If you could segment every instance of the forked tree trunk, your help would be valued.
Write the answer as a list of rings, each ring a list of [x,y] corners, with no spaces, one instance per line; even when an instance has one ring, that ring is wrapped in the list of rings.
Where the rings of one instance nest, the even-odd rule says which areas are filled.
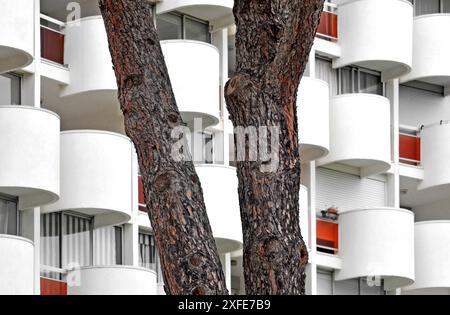
[[[159,41],[153,22],[152,5],[154,1],[144,0],[99,0],[100,7],[105,23],[112,58],[117,79],[119,99],[124,116],[126,133],[133,141],[137,150],[140,169],[142,174],[145,196],[151,222],[160,256],[167,294],[227,294],[224,276],[207,215],[200,183],[192,162],[176,162],[173,158],[171,152],[174,141],[171,137],[171,133],[174,128],[183,124],[175,99]]]
[[[296,103],[297,90],[308,59],[323,8],[324,0],[235,0],[234,12],[237,28],[236,40],[237,66],[236,72],[227,85],[225,94],[230,115],[234,125],[242,127],[278,127],[280,143],[278,147],[279,153],[279,168],[272,172],[263,172],[267,165],[265,161],[237,161],[237,170],[239,181],[239,193],[244,241],[244,269],[246,289],[246,294],[304,294],[305,282],[305,268],[307,261],[307,251],[301,235],[299,223],[299,196],[301,167],[300,163]]]

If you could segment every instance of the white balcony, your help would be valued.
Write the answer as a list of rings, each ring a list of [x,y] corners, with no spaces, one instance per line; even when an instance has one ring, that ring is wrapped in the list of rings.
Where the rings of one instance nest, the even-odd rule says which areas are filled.
[[[60,121],[58,116],[51,112],[33,107],[21,106],[0,106],[0,146],[1,150],[0,159],[0,193],[11,195],[19,198],[19,209],[26,209],[44,205],[57,201],[59,197],[59,180],[60,142],[59,138],[60,128]]]
[[[334,163],[338,163],[359,169],[361,178],[387,171],[390,167],[391,156],[390,151],[391,144],[390,127],[390,104],[388,99],[381,96],[369,94],[345,94],[340,96],[332,97],[330,105],[330,153],[324,158],[318,161],[318,165],[326,165]]]
[[[445,40],[448,36],[448,31],[450,28],[450,14],[433,14],[414,17],[414,39],[412,72],[401,78],[401,82],[406,82],[414,80],[419,80],[430,83],[450,87],[450,60],[448,57],[450,53],[450,42]]]
[[[79,270],[73,271],[68,274],[69,279],[74,280],[75,285],[68,285],[68,295],[156,295],[157,283],[156,272],[146,269],[128,266],[94,266],[92,267],[83,267]],[[75,281],[80,280],[78,284]]]
[[[6,72],[25,67],[33,61],[34,35],[34,3],[29,0],[16,0],[12,1],[0,1],[0,73]]]
[[[382,72],[382,81],[399,77],[408,73],[411,69],[412,64],[413,26],[413,8],[410,2],[403,0],[342,0],[339,5],[338,36],[341,49],[341,57],[334,62],[334,67],[341,67],[349,65],[357,65]]]
[[[330,145],[329,113],[330,109],[329,100],[329,88],[326,82],[308,77],[304,77],[301,82],[299,89],[297,102],[300,145],[300,150],[302,162],[309,162],[318,159],[327,155],[329,151]]]
[[[391,208],[375,208],[341,212],[339,220],[339,252],[342,259],[342,269],[336,272],[336,281],[367,277],[373,277],[384,280],[384,286],[386,290],[397,288],[412,284],[414,280],[414,214],[410,211]]]
[[[418,189],[421,190],[445,186],[450,186],[450,165],[449,161],[450,155],[450,122],[443,122],[442,124],[438,123],[425,127],[421,132],[421,150],[422,164],[424,171],[424,180],[419,184]]]
[[[309,216],[308,195],[308,190],[305,186],[301,185],[300,189],[299,204],[300,213],[299,217],[300,221],[300,227],[302,236],[305,243],[308,249],[310,249],[309,230]]]
[[[0,295],[32,295],[34,292],[34,244],[29,240],[19,237],[7,235],[0,235],[0,288]]]
[[[196,170],[202,186],[206,206],[209,219],[219,253],[227,253],[236,251],[241,249],[243,243],[238,192],[238,180],[235,168],[216,165],[197,165]]]
[[[228,16],[232,16],[233,0],[173,0],[169,1],[163,1],[157,4],[156,9],[158,14],[169,12],[174,10],[205,20],[214,20]]]
[[[415,228],[415,283],[404,290],[403,294],[450,294],[450,221],[425,221],[416,223]]]
[[[202,124],[204,128],[218,123],[220,114],[220,74],[219,53],[217,48],[209,44],[203,42],[184,40],[170,40],[161,42],[162,47],[178,107],[184,120],[189,126],[193,126],[195,118],[202,119]]]
[[[88,130],[83,131],[70,131],[61,133],[61,199],[56,203],[42,208],[43,213],[47,213],[71,210],[88,215],[94,216],[94,223],[95,227],[126,223],[131,217],[134,202],[133,183],[137,182],[137,171],[134,175],[135,166],[134,161],[135,153],[132,143],[128,138],[121,135],[107,132]]]
[[[101,16],[93,16],[70,22],[66,25],[65,34],[64,63],[68,65],[70,70],[70,84],[62,88],[60,97],[64,97],[83,94],[110,93],[117,94],[117,85],[110,54],[106,31],[103,20]]]

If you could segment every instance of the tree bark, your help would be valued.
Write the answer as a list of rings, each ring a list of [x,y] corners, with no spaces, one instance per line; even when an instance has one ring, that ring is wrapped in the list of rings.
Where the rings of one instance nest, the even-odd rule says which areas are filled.
[[[302,238],[299,223],[299,198],[301,163],[299,153],[299,143],[296,106],[297,90],[308,59],[323,8],[324,0],[305,0],[301,1],[285,0],[235,0],[234,13],[237,27],[236,42],[237,64],[236,72],[226,85],[225,94],[230,117],[235,127],[239,126],[245,128],[266,126],[279,128],[279,166],[276,171],[268,173],[263,171],[266,161],[237,161],[237,172],[239,180],[239,194],[244,242],[244,269],[246,289],[246,294],[305,294],[305,268],[308,258],[306,246]],[[247,141],[245,150],[251,150]]]
[[[144,0],[99,0],[101,10],[104,20],[118,86],[118,96],[125,119],[125,131],[134,143],[137,151],[140,169],[143,178],[144,192],[151,222],[160,256],[167,294],[192,294],[196,295],[211,294],[227,294],[225,280],[205,207],[201,185],[192,162],[177,162],[172,158],[171,151],[175,140],[170,136],[173,128],[184,125],[176,103],[160,44],[153,22],[152,1]]]

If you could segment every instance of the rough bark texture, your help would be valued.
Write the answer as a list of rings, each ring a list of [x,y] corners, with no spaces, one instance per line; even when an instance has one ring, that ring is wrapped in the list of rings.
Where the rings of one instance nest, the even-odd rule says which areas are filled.
[[[160,256],[167,294],[227,294],[224,276],[207,215],[200,183],[192,162],[175,162],[171,155],[171,151],[174,141],[171,137],[172,129],[183,124],[174,96],[157,34],[152,19],[152,1],[144,0],[99,0],[100,7],[105,23],[112,58],[117,79],[119,100],[124,114],[126,133],[133,141],[137,150],[140,169],[143,177],[144,191],[150,218]]]
[[[264,162],[238,161],[237,170],[239,181],[239,193],[244,241],[244,269],[247,294],[304,294],[305,278],[305,266],[307,262],[307,251],[301,235],[299,219],[300,162],[296,106],[297,90],[308,59],[323,8],[324,0],[305,0],[301,1],[285,0],[235,0],[234,13],[237,26],[236,42],[237,56],[237,66],[236,73],[227,84],[225,94],[231,119],[235,126],[249,127],[276,126],[280,128],[279,167],[276,172],[268,173],[260,172]]]

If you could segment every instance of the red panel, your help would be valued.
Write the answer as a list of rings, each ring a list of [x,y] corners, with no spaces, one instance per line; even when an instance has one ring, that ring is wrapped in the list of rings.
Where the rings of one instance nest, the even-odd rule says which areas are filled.
[[[421,158],[421,138],[407,135],[400,134],[400,159],[404,159],[413,160],[419,162],[420,162]],[[401,162],[412,164],[417,164],[413,162],[403,161]]]
[[[64,35],[46,28],[41,27],[41,57],[46,59],[60,64],[64,64]]]
[[[147,212],[147,210],[146,206],[144,193],[143,188],[142,176],[139,176],[138,183],[139,199],[138,197],[139,209],[140,211]]]
[[[317,245],[320,246],[324,246],[332,248],[338,249],[338,224],[337,224],[333,222],[328,222],[321,220],[317,220],[316,223]]]
[[[41,295],[67,295],[67,283],[59,281],[46,278],[40,278]]]
[[[331,39],[337,39],[338,37],[338,18],[337,14],[329,12],[323,12],[321,16],[321,18],[319,26],[317,32],[319,34],[328,36],[326,37],[331,37]]]

